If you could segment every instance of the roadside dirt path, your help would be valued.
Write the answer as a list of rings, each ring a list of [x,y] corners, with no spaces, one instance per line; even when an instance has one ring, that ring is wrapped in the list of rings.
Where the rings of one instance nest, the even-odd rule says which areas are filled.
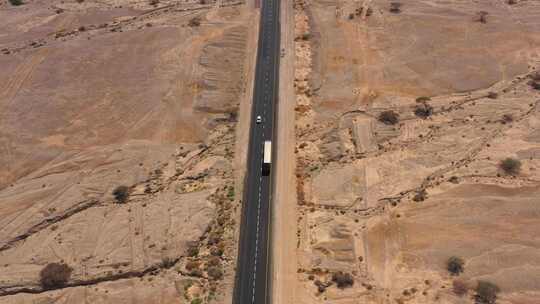
[[[282,304],[295,303],[296,263],[296,180],[294,175],[295,167],[295,118],[294,71],[295,52],[294,47],[294,13],[292,0],[281,3],[281,48],[285,50],[285,54],[280,60],[279,98],[277,124],[277,153],[276,162],[274,167],[275,177],[274,194],[272,216],[273,238],[272,243],[273,253],[272,268],[273,274],[272,283],[273,304]]]

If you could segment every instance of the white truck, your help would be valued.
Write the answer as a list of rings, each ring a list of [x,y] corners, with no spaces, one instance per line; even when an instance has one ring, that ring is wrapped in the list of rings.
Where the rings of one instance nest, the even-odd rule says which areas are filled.
[[[263,176],[268,176],[270,173],[272,154],[271,141],[268,140],[264,142],[264,150],[262,168],[262,172]]]

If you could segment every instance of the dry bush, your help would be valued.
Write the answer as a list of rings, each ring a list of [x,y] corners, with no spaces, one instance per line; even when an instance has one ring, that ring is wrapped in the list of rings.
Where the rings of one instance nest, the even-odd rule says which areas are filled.
[[[507,3],[507,4],[512,5],[517,4],[517,0],[508,0]]]
[[[188,25],[188,26],[193,27],[197,27],[201,25],[201,18],[197,16],[198,17],[195,17],[189,20]]]
[[[532,88],[536,90],[540,90],[540,81],[535,81],[533,80],[529,82],[529,84]]]
[[[9,0],[9,3],[14,6],[18,6],[24,4],[22,1],[23,0]]]
[[[149,3],[149,5],[154,5],[152,6],[158,5],[160,1],[158,0],[150,0]]]
[[[328,285],[324,283],[317,279],[317,280],[314,281],[314,285],[317,286],[318,292],[321,293],[325,292],[327,287],[328,287]]]
[[[500,288],[496,285],[490,282],[486,281],[479,281],[476,289],[476,293],[475,298],[477,303],[482,304],[492,304],[496,303],[497,295],[500,291]]]
[[[416,106],[414,112],[416,116],[422,118],[426,119],[427,118],[433,114],[433,107],[427,103],[425,102],[417,105]]]
[[[416,99],[417,104],[418,103],[424,103],[430,101],[431,99],[430,97],[422,96],[418,97]]]
[[[207,263],[207,265],[212,267],[213,266],[218,266],[222,263],[221,262],[220,258],[216,257],[210,257]]]
[[[352,275],[348,273],[346,273],[339,271],[341,272],[337,272],[332,275],[332,281],[337,284],[338,289],[339,288],[344,288],[349,287],[354,285],[354,279]]]
[[[212,266],[214,267],[209,267],[207,272],[209,277],[214,280],[220,280],[223,276],[223,272],[220,267]]]
[[[71,276],[73,269],[67,265],[63,263],[50,263],[43,268],[40,273],[40,282],[43,288],[47,289],[60,288],[64,286],[69,280]]]
[[[504,124],[513,122],[514,119],[512,115],[510,114],[504,114],[501,119],[501,122]]]
[[[447,269],[451,275],[458,275],[462,273],[464,270],[464,263],[463,259],[460,258],[455,256],[453,256],[449,258],[447,262]]]
[[[398,2],[391,2],[389,11],[396,14],[401,12],[402,3]]]
[[[453,283],[453,289],[452,289],[455,294],[459,296],[462,296],[466,294],[468,290],[468,286],[461,280],[454,280]]]
[[[490,92],[492,91],[488,92],[488,93],[487,97],[491,99],[497,99],[498,97],[498,93],[494,92]]]
[[[391,110],[387,110],[389,111],[384,111],[379,114],[378,120],[383,123],[389,125],[394,125],[398,123],[399,121],[399,114]]]
[[[199,269],[200,263],[197,261],[188,261],[185,266],[186,270],[191,271],[196,270],[194,269]]]
[[[425,201],[423,200],[427,199],[427,191],[425,189],[421,189],[421,190],[417,192],[413,198],[413,201],[418,202]]]
[[[173,259],[169,257],[164,257],[161,262],[161,267],[164,268],[168,268],[166,269],[173,267],[176,263],[177,262]]]
[[[518,159],[510,158],[506,158],[500,162],[499,167],[507,174],[512,175],[516,175],[520,173],[521,169],[521,163]]]
[[[130,192],[128,187],[123,185],[115,188],[112,193],[118,203],[125,203],[127,200],[129,196],[129,192]]]
[[[198,255],[199,253],[199,249],[197,244],[192,244],[188,246],[187,251],[187,256],[192,257],[194,257]]]
[[[487,17],[489,14],[488,12],[484,11],[481,11],[477,12],[475,17],[475,21],[482,23],[487,23]]]

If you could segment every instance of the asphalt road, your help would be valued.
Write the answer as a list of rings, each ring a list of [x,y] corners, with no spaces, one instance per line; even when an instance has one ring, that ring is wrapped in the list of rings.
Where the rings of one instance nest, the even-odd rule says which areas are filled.
[[[248,153],[248,165],[245,186],[240,234],[239,254],[233,303],[238,304],[264,304],[269,303],[269,271],[270,211],[272,176],[272,168],[269,176],[262,176],[263,146],[265,140],[271,140],[274,152],[276,148],[273,138],[274,118],[275,103],[277,102],[280,49],[279,0],[262,0],[260,28],[254,88],[249,148]],[[256,125],[255,120],[259,114],[262,118],[262,123]]]

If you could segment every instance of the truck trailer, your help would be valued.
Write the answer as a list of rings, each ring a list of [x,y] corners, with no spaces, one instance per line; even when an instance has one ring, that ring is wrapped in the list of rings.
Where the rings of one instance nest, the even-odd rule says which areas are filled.
[[[264,144],[263,161],[262,168],[262,172],[263,176],[267,176],[270,174],[271,164],[272,154],[271,141],[265,141]]]

